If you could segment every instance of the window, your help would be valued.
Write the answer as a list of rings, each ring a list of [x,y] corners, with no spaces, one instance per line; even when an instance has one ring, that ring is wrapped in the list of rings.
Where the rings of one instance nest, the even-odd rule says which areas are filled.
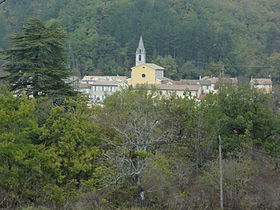
[[[139,60],[140,62],[141,60],[141,55],[138,56]]]
[[[144,78],[147,76],[144,74],[141,75],[143,79]]]
[[[156,70],[155,75],[157,80],[158,79],[164,78],[163,77],[163,71],[161,70]]]

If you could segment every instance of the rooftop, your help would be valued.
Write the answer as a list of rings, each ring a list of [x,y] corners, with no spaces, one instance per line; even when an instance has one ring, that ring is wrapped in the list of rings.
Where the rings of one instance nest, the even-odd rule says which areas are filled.
[[[145,65],[153,69],[158,70],[164,70],[165,68],[160,66],[153,63],[147,63],[139,65],[140,66],[143,65]],[[136,67],[138,67],[138,66],[134,66],[133,68],[132,66],[132,69]]]
[[[199,85],[173,85],[159,84],[161,85],[156,85],[155,87],[161,90],[167,90],[182,91],[188,90],[191,91],[198,91],[200,87]]]
[[[82,80],[83,81],[124,81],[128,78],[125,76],[84,76]]]
[[[271,78],[251,78],[250,82],[251,84],[255,84],[258,85],[256,84],[263,85],[272,85],[272,81]]]

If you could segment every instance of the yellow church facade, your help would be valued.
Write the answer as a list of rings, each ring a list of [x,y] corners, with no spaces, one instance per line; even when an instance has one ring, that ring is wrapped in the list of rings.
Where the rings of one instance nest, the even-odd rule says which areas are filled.
[[[140,85],[147,84],[152,85],[161,84],[161,78],[162,80],[164,73],[163,75],[164,68],[159,66],[155,64],[149,63],[145,63],[131,68],[131,77],[132,78],[128,79],[128,85],[132,85],[134,88],[136,85]]]

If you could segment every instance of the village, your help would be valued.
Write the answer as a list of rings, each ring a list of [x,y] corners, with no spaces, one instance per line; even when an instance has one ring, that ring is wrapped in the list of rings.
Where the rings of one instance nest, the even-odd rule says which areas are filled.
[[[76,77],[72,77],[66,81],[68,82],[72,82],[76,90],[88,96],[89,98],[89,104],[98,103],[102,102],[106,97],[113,94],[113,93],[129,86],[135,87],[144,86],[147,88],[155,88],[159,90],[161,94],[166,95],[174,94],[180,97],[191,97],[199,100],[203,98],[206,94],[218,92],[219,86],[224,85],[237,85],[239,82],[237,77],[226,77],[222,74],[218,77],[207,76],[201,77],[197,80],[189,79],[182,79],[178,81],[173,80],[164,76],[164,69],[165,68],[153,63],[146,63],[146,52],[142,36],[141,35],[135,55],[135,66],[131,68],[131,77],[129,78],[125,76],[85,76],[80,80]],[[251,87],[259,89],[265,93],[272,94],[272,82],[271,78],[251,78],[249,82]]]

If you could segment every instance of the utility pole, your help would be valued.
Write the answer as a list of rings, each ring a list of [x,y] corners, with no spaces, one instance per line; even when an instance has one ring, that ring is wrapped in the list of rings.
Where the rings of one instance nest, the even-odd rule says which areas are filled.
[[[223,175],[222,160],[222,147],[221,149],[222,144],[222,140],[220,135],[218,136],[219,144],[219,161],[220,177],[220,208],[221,210],[225,209],[223,207]]]

